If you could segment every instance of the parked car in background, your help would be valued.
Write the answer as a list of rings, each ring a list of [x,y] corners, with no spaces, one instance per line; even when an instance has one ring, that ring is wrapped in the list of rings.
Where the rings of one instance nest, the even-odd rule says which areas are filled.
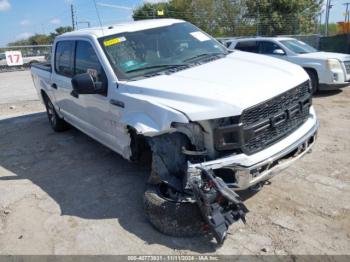
[[[23,55],[23,66],[28,65],[30,66],[31,64],[44,62],[47,61],[45,57],[45,55],[36,55],[32,54],[34,55]],[[5,53],[0,53],[0,66],[7,66],[7,63]]]
[[[223,43],[227,48],[232,49],[272,56],[278,58],[283,59],[302,66],[308,74],[312,82],[313,92],[320,90],[332,90],[344,87],[350,85],[350,55],[346,54],[326,52],[321,52],[307,44],[294,38],[280,37],[254,37],[249,38],[225,39]]]
[[[3,62],[1,61],[6,60],[6,58],[5,53],[0,53],[0,61]]]

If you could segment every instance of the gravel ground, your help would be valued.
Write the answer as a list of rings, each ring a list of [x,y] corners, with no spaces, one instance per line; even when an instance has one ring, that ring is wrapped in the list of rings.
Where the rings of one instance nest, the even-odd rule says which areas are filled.
[[[160,234],[147,222],[143,212],[142,198],[148,171],[145,166],[129,163],[116,154],[75,129],[62,133],[54,133],[50,128],[41,104],[37,101],[32,101],[33,88],[27,84],[24,96],[17,94],[0,97],[0,117],[8,119],[0,120],[0,254],[175,254],[287,254],[350,254],[350,109],[350,87],[338,92],[322,93],[315,98],[314,102],[321,124],[318,140],[312,152],[275,178],[257,194],[245,192],[246,204],[250,211],[247,217],[247,224],[237,223],[231,227],[228,237],[223,246],[217,247],[214,242],[204,238],[175,238]],[[27,82],[29,73],[21,75]],[[5,73],[0,75],[0,84],[5,77]],[[5,87],[1,84],[0,91]]]

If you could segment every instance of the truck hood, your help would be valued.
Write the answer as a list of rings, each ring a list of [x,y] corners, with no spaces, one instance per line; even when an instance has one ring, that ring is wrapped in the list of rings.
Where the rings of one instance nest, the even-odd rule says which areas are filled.
[[[241,114],[243,110],[280,94],[308,80],[308,76],[302,68],[294,64],[274,58],[245,52],[235,51],[235,52],[223,58],[168,75],[162,75],[136,81],[126,82],[124,86],[127,90],[124,94],[135,98],[169,107],[185,114],[190,120],[195,121],[212,119],[233,116]]]
[[[299,56],[304,58],[319,59],[323,60],[332,59],[337,59],[341,61],[350,61],[350,55],[346,54],[339,53],[325,52],[313,52],[315,53],[301,54]]]

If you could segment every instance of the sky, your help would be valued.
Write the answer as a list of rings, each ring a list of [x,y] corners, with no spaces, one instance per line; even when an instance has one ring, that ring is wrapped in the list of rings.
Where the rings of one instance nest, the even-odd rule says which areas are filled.
[[[73,4],[76,10],[76,14],[78,22],[89,21],[92,26],[98,26],[99,24],[93,0],[0,0],[0,47],[4,47],[9,42],[26,38],[36,33],[43,33],[47,34],[54,31],[54,29],[60,26],[66,26],[71,25],[71,18],[70,5]],[[102,24],[106,25],[119,22],[132,20],[132,9],[145,2],[159,2],[163,0],[95,0],[102,20]],[[350,0],[332,0],[333,7],[330,14],[330,21],[335,22],[344,20],[345,7],[342,3],[350,2]],[[79,23],[77,27],[83,28],[88,25],[85,23]],[[323,14],[323,21],[325,15]]]
[[[25,38],[36,33],[43,33],[48,34],[54,31],[56,27],[72,25],[70,4],[75,5],[77,20],[78,22],[89,21],[92,26],[98,26],[99,24],[93,0],[0,0],[0,47],[4,47],[7,43]],[[132,9],[146,2],[158,2],[162,0],[96,0],[97,7],[103,24],[110,24],[123,21],[128,21],[132,20]],[[82,28],[87,27],[87,23],[79,23],[77,28]]]

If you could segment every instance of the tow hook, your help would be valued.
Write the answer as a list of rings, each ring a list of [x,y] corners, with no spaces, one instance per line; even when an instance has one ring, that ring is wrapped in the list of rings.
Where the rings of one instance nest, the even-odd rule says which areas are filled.
[[[227,186],[221,178],[215,176],[212,170],[207,170],[201,167],[197,167],[201,172],[201,177],[193,177],[190,182],[195,198],[203,217],[207,223],[218,244],[222,244],[226,237],[229,226],[241,219],[246,224],[245,215],[248,211],[249,212],[239,196]]]

